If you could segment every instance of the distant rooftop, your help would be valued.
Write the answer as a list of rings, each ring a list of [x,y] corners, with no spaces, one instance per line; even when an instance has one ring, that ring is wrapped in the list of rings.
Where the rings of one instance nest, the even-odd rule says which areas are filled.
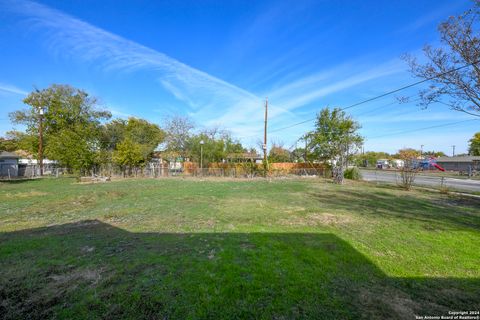
[[[0,154],[0,159],[10,159],[15,158],[13,159],[18,159],[20,158],[17,154],[10,152],[5,151],[1,151]]]
[[[480,156],[458,156],[450,157],[442,156],[444,157],[439,157],[435,160],[438,162],[467,162],[480,161]]]
[[[262,159],[262,156],[256,153],[249,152],[245,152],[243,153],[232,153],[228,155],[227,154],[227,159]]]

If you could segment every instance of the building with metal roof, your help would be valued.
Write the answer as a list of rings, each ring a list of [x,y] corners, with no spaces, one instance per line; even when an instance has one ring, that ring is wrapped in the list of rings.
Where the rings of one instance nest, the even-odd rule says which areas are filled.
[[[435,162],[440,166],[449,171],[457,171],[468,172],[469,170],[473,170],[480,171],[480,156],[456,156],[452,157],[438,157]]]

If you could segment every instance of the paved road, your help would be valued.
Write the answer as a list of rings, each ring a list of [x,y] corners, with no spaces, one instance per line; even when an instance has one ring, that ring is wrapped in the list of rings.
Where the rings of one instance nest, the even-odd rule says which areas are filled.
[[[395,184],[400,180],[400,174],[391,171],[373,170],[361,170],[362,175],[364,180],[369,181],[377,181]],[[480,180],[459,179],[451,178],[445,178],[444,183],[448,188],[461,191],[480,192]],[[432,187],[439,188],[441,184],[441,177],[437,176],[427,176],[419,174],[415,179],[414,185]]]

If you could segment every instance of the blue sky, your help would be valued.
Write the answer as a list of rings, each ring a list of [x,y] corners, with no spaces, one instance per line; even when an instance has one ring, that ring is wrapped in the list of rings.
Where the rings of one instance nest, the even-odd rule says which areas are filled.
[[[424,43],[438,44],[436,25],[448,16],[461,13],[470,5],[469,1],[174,1],[120,1],[116,0],[22,1],[0,0],[0,136],[13,127],[8,120],[8,113],[23,107],[21,100],[34,86],[42,88],[54,83],[66,83],[83,89],[99,98],[102,106],[112,111],[115,117],[138,116],[160,124],[166,116],[177,114],[190,116],[199,128],[219,126],[230,131],[246,145],[255,146],[263,133],[263,101],[267,95],[270,103],[270,140],[282,142],[289,148],[305,132],[313,128],[313,121],[281,131],[274,130],[311,118],[324,106],[343,107],[414,81],[400,57],[405,52],[420,56]],[[456,153],[466,152],[468,141],[480,127],[476,120],[452,126],[408,133],[395,134],[407,130],[471,119],[468,115],[453,111],[444,106],[433,106],[424,111],[413,103],[398,104],[393,96],[348,110],[362,125],[361,133],[366,137],[365,150],[394,152],[403,146],[451,152],[451,145],[456,145]],[[412,89],[401,94],[405,96],[414,95],[418,89]]]

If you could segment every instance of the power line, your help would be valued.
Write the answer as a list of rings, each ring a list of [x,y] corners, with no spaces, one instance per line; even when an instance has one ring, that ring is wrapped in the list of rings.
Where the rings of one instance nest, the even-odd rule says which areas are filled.
[[[371,98],[365,100],[351,105],[344,108],[341,109],[344,110],[355,107],[362,104],[373,101],[392,94],[415,86],[432,80],[443,76],[447,74],[455,72],[465,68],[471,66],[480,62],[480,60],[473,62],[456,68],[452,69],[431,77],[412,83],[385,93],[375,97]]]
[[[315,118],[309,119],[306,120],[298,123],[292,124],[292,125],[273,130],[270,130],[270,134],[271,133],[284,130],[289,128],[297,126],[301,124],[306,123],[311,121],[316,120],[316,116]]]
[[[358,102],[340,109],[341,110],[345,110],[356,107],[363,104],[385,97],[404,90],[418,85],[435,79],[443,76],[463,69],[473,65],[478,64],[480,60],[452,69],[431,77],[409,84],[393,90],[387,92],[371,98]],[[291,128],[311,121],[316,120],[316,116],[315,118],[308,119],[288,126],[269,131],[271,132],[276,132]]]
[[[366,114],[368,114],[375,111],[379,110],[392,105],[398,104],[402,104],[404,102],[394,101],[393,102],[386,104],[370,110],[363,112],[359,114],[354,115],[354,117],[357,117],[362,116]],[[411,101],[405,102],[406,103],[412,103],[421,100],[421,98],[418,98]],[[414,94],[413,96],[415,96]]]
[[[393,102],[388,103],[362,113],[353,116],[357,117],[364,115],[384,108],[393,105],[402,103],[397,101],[393,101]],[[270,131],[270,133],[279,131],[283,130],[300,125],[301,124],[309,122],[317,119],[316,117],[314,118],[308,119],[298,123],[292,124],[292,125]],[[420,98],[418,98],[408,102],[415,102],[420,100]],[[406,98],[409,98],[417,95],[413,95],[408,97]]]
[[[474,121],[480,121],[480,119],[467,119],[469,120],[464,120],[460,121],[452,122],[440,125],[436,125],[432,126],[419,128],[415,129],[407,130],[381,135],[375,136],[368,138],[369,140],[371,139],[375,139],[393,135],[408,133],[426,130],[436,128],[438,128],[450,126],[462,123]]]

